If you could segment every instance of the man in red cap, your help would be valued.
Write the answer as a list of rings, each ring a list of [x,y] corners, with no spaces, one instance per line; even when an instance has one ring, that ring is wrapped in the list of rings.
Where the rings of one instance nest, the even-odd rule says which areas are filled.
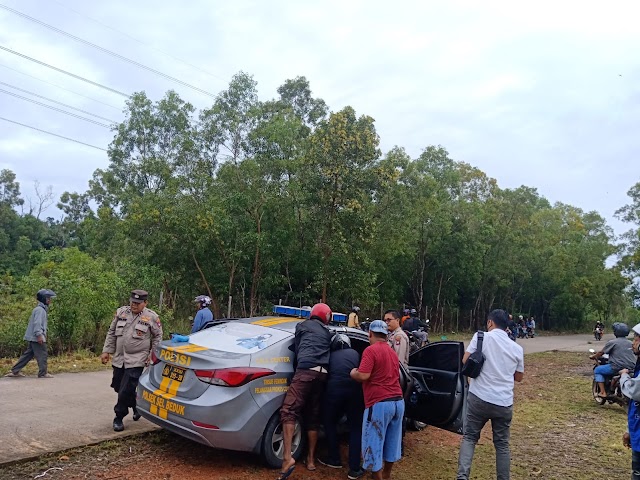
[[[292,457],[291,447],[296,421],[304,420],[308,438],[308,446],[306,466],[309,471],[315,470],[315,453],[318,435],[318,428],[321,423],[321,401],[327,379],[332,335],[326,326],[332,320],[332,312],[329,306],[323,303],[317,303],[311,310],[309,319],[299,323],[296,327],[294,348],[296,367],[295,373],[286,394],[280,414],[283,427],[283,460],[282,467],[278,480],[283,480],[289,478],[295,467],[295,461]]]

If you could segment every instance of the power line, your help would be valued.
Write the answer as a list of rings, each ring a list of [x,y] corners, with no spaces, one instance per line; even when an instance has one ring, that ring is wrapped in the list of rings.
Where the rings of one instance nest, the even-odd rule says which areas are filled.
[[[111,92],[122,96],[126,98],[130,98],[130,95],[111,88],[80,76],[59,68],[51,65],[8,48],[0,45],[0,49],[42,65],[59,72],[80,80]]]
[[[60,112],[67,115],[72,116],[85,121],[107,128],[110,128],[110,126],[106,124],[75,114],[41,102],[13,93],[3,89],[0,89],[0,92],[13,96],[32,103]]]
[[[84,142],[68,137],[64,136],[35,127],[5,118],[0,116],[0,120],[1,120],[18,125],[38,131],[47,134],[70,141],[103,151],[107,151],[106,149],[93,145]]]
[[[1,67],[11,70],[15,72],[32,78],[41,82],[46,83],[55,87],[66,91],[84,98],[97,102],[114,109],[121,111],[122,109],[119,107],[114,106],[100,100],[87,96],[66,88],[45,80],[43,80],[37,77],[20,71],[11,67],[5,66],[7,65],[0,64],[0,68]]]
[[[200,67],[173,55],[156,47],[125,32],[109,25],[101,21],[72,8],[56,0],[49,0],[77,14],[102,26],[129,38],[130,39],[155,51],[180,62],[221,81],[226,82],[226,80]]]
[[[82,109],[77,108],[67,104],[49,98],[29,91],[12,85],[4,82],[0,81],[0,85],[3,85],[8,87],[28,94],[48,101],[54,103],[61,105],[67,108],[75,110],[112,123],[119,123],[110,119],[90,112]]]
[[[35,18],[13,9],[0,3],[0,8],[11,12],[17,15],[74,40],[99,50],[107,54],[124,61],[156,74],[160,76],[192,89],[211,97],[215,98],[215,95],[195,86],[164,73],[147,66],[136,61],[88,41],[39,20]]]

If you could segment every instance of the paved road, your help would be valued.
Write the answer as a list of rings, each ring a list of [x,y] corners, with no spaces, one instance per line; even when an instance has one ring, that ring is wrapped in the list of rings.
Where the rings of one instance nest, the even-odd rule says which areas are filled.
[[[525,354],[542,352],[555,350],[566,351],[583,352],[587,354],[589,349],[592,348],[599,351],[607,341],[614,338],[613,334],[604,335],[603,340],[595,342],[593,335],[585,334],[580,335],[543,336],[536,337],[531,339],[518,339],[517,343],[523,347]]]
[[[116,395],[109,387],[111,374],[110,370],[101,372],[57,374],[54,379],[20,378],[0,378],[0,464],[8,462],[120,437],[155,429],[154,425],[144,419],[134,423],[129,415],[125,420],[125,432],[117,433],[112,430],[113,411]],[[605,341],[589,344],[594,338],[589,335],[569,335],[565,336],[539,337],[532,339],[522,339],[517,342],[524,347],[525,353],[532,353],[553,350],[588,352],[589,348],[601,348]],[[605,339],[613,338],[610,334]]]
[[[157,427],[144,419],[133,422],[130,415],[125,418],[125,432],[119,433],[113,431],[112,424],[114,416],[113,409],[116,399],[116,394],[109,386],[111,379],[111,371],[59,374],[51,379],[39,379],[34,377],[20,378],[0,378],[0,460],[0,464],[16,460],[33,457],[42,454],[94,443],[150,430]]]

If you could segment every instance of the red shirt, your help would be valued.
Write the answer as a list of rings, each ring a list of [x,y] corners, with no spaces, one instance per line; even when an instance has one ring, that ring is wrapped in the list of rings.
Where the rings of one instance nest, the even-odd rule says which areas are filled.
[[[397,355],[386,341],[379,341],[364,350],[358,370],[359,372],[371,374],[370,379],[363,383],[363,390],[365,403],[365,407],[368,408],[380,401],[396,397],[402,397],[403,393],[399,381],[399,360]]]

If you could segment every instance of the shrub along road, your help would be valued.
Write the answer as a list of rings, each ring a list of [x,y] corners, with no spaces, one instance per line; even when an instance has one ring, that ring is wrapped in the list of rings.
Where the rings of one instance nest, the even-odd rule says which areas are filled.
[[[123,433],[113,432],[111,425],[116,394],[109,388],[110,371],[58,374],[52,379],[39,379],[32,377],[16,379],[0,378],[0,391],[2,395],[2,421],[0,425],[0,463],[8,462],[122,437]],[[589,344],[592,338],[588,335],[565,335],[561,336],[547,336],[518,341],[528,354],[547,350],[560,350],[584,352],[584,356],[573,354],[574,363],[583,363],[585,367],[582,378],[590,372],[586,351],[591,347],[599,349],[605,341]],[[125,435],[154,430],[155,426],[143,419],[134,423],[129,415],[125,421]],[[553,411],[554,403],[549,403],[546,386],[540,385],[540,391],[545,395],[539,399],[548,411]],[[524,383],[531,385],[540,380],[537,374],[527,371]],[[171,435],[171,444],[187,443],[186,451],[194,447],[192,443]],[[452,435],[450,439],[457,453],[457,436]],[[412,443],[428,441],[419,436],[413,436]],[[578,393],[588,397],[590,392],[588,388]],[[224,459],[228,452],[221,454],[208,453]],[[564,374],[560,365],[558,372],[562,379]],[[624,429],[624,420],[621,415],[621,424]],[[538,399],[537,392],[531,398]],[[554,358],[554,354],[550,353],[548,358]],[[259,468],[257,460],[254,468]],[[525,358],[525,370],[528,362]]]

